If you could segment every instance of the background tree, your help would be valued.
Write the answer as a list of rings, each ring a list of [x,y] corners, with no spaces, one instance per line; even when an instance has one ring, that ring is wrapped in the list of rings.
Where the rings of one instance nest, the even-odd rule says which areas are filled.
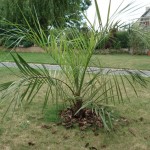
[[[12,22],[20,24],[20,23],[23,24],[24,22],[24,18],[23,20],[22,14],[23,13],[28,20],[31,25],[33,24],[32,18],[32,14],[35,14],[35,9],[39,21],[42,27],[47,28],[47,26],[51,25],[55,27],[58,26],[64,27],[67,26],[74,26],[79,27],[82,25],[83,21],[82,22],[83,17],[82,12],[88,9],[88,8],[91,4],[91,0],[60,0],[42,0],[44,1],[38,0],[25,0],[27,1],[21,0],[4,0],[6,1],[0,0],[0,11],[1,15],[0,16],[2,16]],[[19,9],[20,7],[20,11]]]

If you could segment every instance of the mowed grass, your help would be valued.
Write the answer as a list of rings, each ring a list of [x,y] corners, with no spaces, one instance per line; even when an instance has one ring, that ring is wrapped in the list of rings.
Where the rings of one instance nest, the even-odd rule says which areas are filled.
[[[26,53],[21,52],[19,53],[27,62],[36,63],[44,63],[55,64],[55,62],[53,60],[48,54],[44,53],[28,53],[30,52]],[[0,51],[0,62],[4,61],[5,62],[13,62],[13,59],[10,53],[8,52],[4,52]],[[15,54],[13,51],[12,54]]]
[[[0,125],[0,149],[5,150],[42,150],[88,150],[96,148],[98,150],[149,150],[150,144],[150,91],[150,83],[147,88],[143,89],[139,88],[139,98],[135,97],[132,90],[129,89],[131,96],[131,102],[123,105],[116,105],[115,109],[124,117],[128,119],[127,123],[117,126],[116,125],[116,130],[109,133],[105,132],[103,129],[99,131],[96,137],[93,132],[89,130],[85,131],[81,131],[76,128],[66,130],[64,127],[56,125],[54,117],[56,116],[55,106],[49,105],[47,109],[43,114],[41,114],[43,97],[45,89],[40,92],[32,104],[24,111],[15,111],[13,119],[11,119],[11,113],[6,116],[3,121]],[[4,68],[0,68],[0,83],[11,80],[18,79],[14,75]],[[0,106],[0,119],[6,108],[5,106],[8,106],[7,102]],[[15,69],[14,72],[19,73],[17,69]],[[44,128],[45,124],[50,128]],[[150,77],[146,79],[150,81]]]
[[[101,65],[102,67],[119,68],[140,69],[143,70],[150,70],[150,56],[144,55],[134,55],[134,56],[127,54],[114,54],[112,55],[93,55],[90,66],[94,66]],[[37,63],[41,63],[56,64],[54,60],[48,54],[44,53],[18,53],[28,62]],[[0,51],[0,62],[5,61],[5,62],[8,61],[10,62],[13,61],[13,60],[9,52]]]
[[[95,64],[99,61],[101,62],[102,66],[106,67],[115,68],[124,68],[135,69],[150,70],[150,56],[144,55],[132,55],[134,56],[127,54],[113,54],[111,55],[94,55],[93,54],[92,61],[96,63]]]

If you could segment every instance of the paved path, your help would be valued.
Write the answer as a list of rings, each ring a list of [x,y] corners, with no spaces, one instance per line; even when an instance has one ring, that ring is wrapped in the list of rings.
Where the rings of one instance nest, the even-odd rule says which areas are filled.
[[[146,77],[150,77],[150,71],[146,70],[133,70],[121,69],[105,68],[100,68],[102,69],[95,67],[89,67],[87,71],[91,72],[95,72],[95,73],[101,70],[104,74],[108,73],[110,74],[114,73],[113,74],[119,75],[117,74],[127,75],[131,72],[134,73],[138,73],[143,76]],[[1,62],[0,65],[0,67],[5,67],[3,66],[12,67],[17,67],[15,63],[13,62]],[[61,70],[60,66],[56,65],[54,65],[44,64],[45,67],[50,70]],[[42,68],[42,65],[41,64],[37,64],[29,63],[30,66],[34,68]]]

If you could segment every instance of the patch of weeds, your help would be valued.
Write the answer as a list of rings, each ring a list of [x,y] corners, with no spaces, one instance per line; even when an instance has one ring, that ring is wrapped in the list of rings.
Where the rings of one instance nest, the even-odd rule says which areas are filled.
[[[23,122],[22,122],[19,127],[22,129],[27,129],[29,127],[30,123],[28,120]]]
[[[0,136],[3,134],[4,130],[0,125]]]
[[[44,112],[44,121],[49,122],[54,122],[55,123],[60,122],[61,118],[60,117],[60,111],[64,109],[64,106],[62,105],[54,105],[50,107],[47,107]]]
[[[113,127],[111,129],[115,131],[119,129],[121,127],[125,127],[129,125],[130,123],[129,117],[128,119],[126,116],[122,116],[120,111],[119,111],[116,109],[111,110],[109,107],[107,111],[108,111],[110,116],[109,118],[107,114],[106,119],[106,121],[108,125],[109,126]],[[110,120],[111,118],[111,121]],[[111,126],[110,124],[111,123]]]

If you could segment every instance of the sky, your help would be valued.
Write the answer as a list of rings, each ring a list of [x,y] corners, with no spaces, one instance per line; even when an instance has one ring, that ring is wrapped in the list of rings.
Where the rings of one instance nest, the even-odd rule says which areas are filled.
[[[119,17],[116,19],[122,20],[124,22],[129,23],[135,21],[138,17],[139,19],[141,15],[146,11],[146,7],[150,7],[150,0],[134,0],[134,1],[135,2],[131,5],[134,6],[136,6],[136,8],[143,7],[141,8],[136,11],[129,14],[129,12],[124,14],[125,15],[120,15],[120,19]],[[97,0],[99,5],[100,10],[102,18],[103,24],[105,24],[106,20],[108,7],[109,1],[110,0]],[[92,0],[92,5],[88,8],[87,12],[87,16],[90,21],[91,22],[93,23],[94,22],[95,14],[95,9],[94,0]],[[111,7],[111,14],[113,14],[117,8],[121,3],[123,0],[112,0]],[[123,8],[128,4],[132,2],[133,0],[124,0],[123,4],[122,3],[121,8]]]

